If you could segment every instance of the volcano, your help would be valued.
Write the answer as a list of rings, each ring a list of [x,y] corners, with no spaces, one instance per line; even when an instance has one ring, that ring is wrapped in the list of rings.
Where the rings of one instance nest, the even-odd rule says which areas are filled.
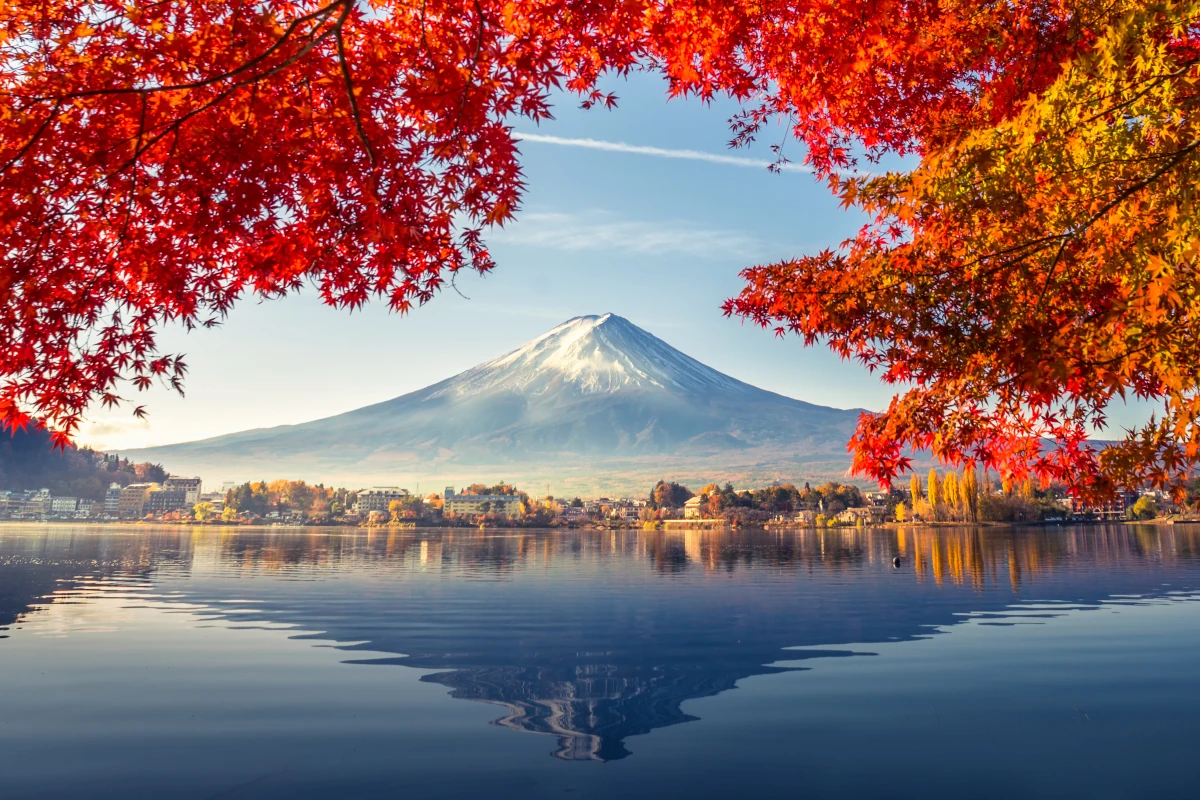
[[[427,388],[346,413],[301,424],[251,430],[208,439],[129,452],[132,459],[162,461],[173,473],[201,473],[207,480],[285,477],[330,481],[430,482],[497,478],[615,491],[654,475],[731,480],[809,479],[843,475],[849,462],[845,446],[861,411],[836,409],[807,403],[757,388],[708,367],[619,316],[608,314],[573,318],[515,350]]]

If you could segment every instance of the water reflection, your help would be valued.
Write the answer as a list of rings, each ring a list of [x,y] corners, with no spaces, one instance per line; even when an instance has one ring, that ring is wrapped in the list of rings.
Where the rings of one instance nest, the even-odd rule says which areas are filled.
[[[162,596],[205,607],[218,618],[293,625],[303,636],[339,643],[355,662],[374,666],[400,664],[432,671],[421,679],[448,687],[453,697],[494,704],[503,710],[496,725],[556,736],[555,757],[571,760],[617,760],[629,755],[629,738],[694,719],[680,708],[683,701],[724,692],[746,677],[805,667],[804,660],[850,654],[842,645],[921,638],[943,627],[1027,601],[1055,601],[1079,607],[1122,595],[1159,596],[1200,587],[1200,533],[1193,529],[1114,526],[1028,530],[963,528],[896,532],[836,531],[726,533],[385,531],[371,533],[148,530],[0,529],[0,627],[19,625],[50,602],[86,602],[106,581],[143,582]]]

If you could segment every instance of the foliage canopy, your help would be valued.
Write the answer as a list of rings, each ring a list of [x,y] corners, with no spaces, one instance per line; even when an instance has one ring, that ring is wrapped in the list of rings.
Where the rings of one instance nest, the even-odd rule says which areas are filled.
[[[588,106],[616,102],[598,87],[601,77],[645,68],[667,76],[672,97],[736,97],[745,110],[732,120],[734,146],[781,119],[806,147],[806,161],[848,205],[864,210],[871,220],[851,242],[818,254],[746,270],[747,289],[724,310],[864,362],[901,391],[884,414],[864,416],[852,443],[857,471],[887,483],[909,466],[909,448],[927,448],[944,461],[979,463],[1012,481],[1061,479],[1085,495],[1144,480],[1177,487],[1200,456],[1196,180],[1197,2],[1047,0],[984,4],[963,0],[266,0],[250,5],[219,0],[11,0],[0,5],[0,422],[10,426],[44,418],[65,443],[92,402],[116,405],[121,378],[142,389],[158,378],[180,386],[186,364],[154,347],[162,324],[215,325],[241,296],[275,297],[311,282],[329,304],[354,308],[378,296],[402,313],[431,299],[459,270],[494,267],[482,233],[514,217],[523,191],[513,121],[548,119],[551,93],[564,87]],[[1101,453],[1086,440],[1110,401],[1129,394],[1161,401],[1162,417]],[[905,173],[858,173],[855,158],[916,155],[920,164]]]

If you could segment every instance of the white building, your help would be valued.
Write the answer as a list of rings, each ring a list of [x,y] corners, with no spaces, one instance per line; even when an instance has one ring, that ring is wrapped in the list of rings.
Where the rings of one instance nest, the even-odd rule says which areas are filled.
[[[74,497],[53,497],[51,503],[51,513],[55,515],[73,515],[78,507],[78,499]]]
[[[117,517],[120,503],[121,489],[121,484],[113,482],[106,492],[104,503],[104,514],[111,517]]]
[[[368,489],[360,490],[357,495],[357,499],[354,509],[355,513],[361,516],[366,516],[375,511],[388,513],[391,502],[398,500],[404,500],[410,497],[410,493],[404,489],[396,487],[373,487]]]
[[[688,500],[684,503],[684,519],[700,519],[702,515],[702,500],[698,495]]]

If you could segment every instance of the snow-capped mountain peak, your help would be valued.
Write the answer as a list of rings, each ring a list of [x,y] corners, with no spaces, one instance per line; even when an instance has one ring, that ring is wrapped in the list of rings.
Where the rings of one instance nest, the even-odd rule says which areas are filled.
[[[608,313],[573,318],[511,352],[459,375],[430,397],[463,396],[496,391],[515,391],[535,395],[550,390],[568,390],[581,394],[602,394],[628,390],[702,391],[739,392],[749,387],[696,361],[618,315]]]
[[[345,477],[401,485],[404,481],[498,479],[560,482],[570,473],[594,489],[609,480],[637,483],[641,491],[658,477],[681,474],[686,465],[699,484],[732,474],[794,479],[801,459],[828,461],[841,471],[848,462],[844,449],[860,412],[817,406],[751,386],[704,365],[619,316],[608,314],[573,318],[515,350],[431,386],[338,415],[301,424],[248,431],[135,453],[139,460],[160,461],[185,474],[236,476],[238,480],[274,474],[330,480]]]

